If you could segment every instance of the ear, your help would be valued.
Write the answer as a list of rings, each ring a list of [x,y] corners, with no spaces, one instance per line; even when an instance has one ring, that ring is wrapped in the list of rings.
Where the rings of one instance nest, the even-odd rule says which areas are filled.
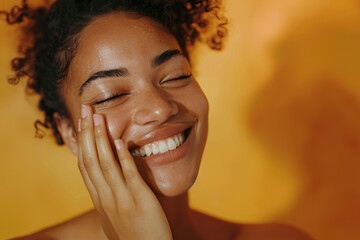
[[[74,127],[70,120],[61,116],[57,113],[54,113],[53,117],[55,121],[58,130],[64,142],[69,148],[72,153],[76,156],[78,155],[77,135]]]

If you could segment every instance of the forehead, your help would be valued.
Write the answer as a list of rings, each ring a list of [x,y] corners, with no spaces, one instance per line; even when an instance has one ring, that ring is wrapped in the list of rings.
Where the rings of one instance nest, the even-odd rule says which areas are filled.
[[[78,75],[90,74],[97,71],[117,67],[127,67],[131,72],[131,68],[138,67],[151,59],[158,54],[169,49],[180,48],[175,38],[159,23],[147,17],[135,17],[125,13],[113,13],[99,17],[90,23],[83,31],[80,37],[77,52],[70,66],[70,71],[72,75],[78,79],[84,77]]]

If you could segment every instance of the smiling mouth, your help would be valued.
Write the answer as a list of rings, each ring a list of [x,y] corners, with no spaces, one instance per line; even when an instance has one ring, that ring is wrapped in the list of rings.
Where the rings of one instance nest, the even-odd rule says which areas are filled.
[[[160,140],[152,142],[143,146],[131,149],[130,152],[131,153],[133,157],[147,157],[163,153],[177,149],[179,147],[184,144],[188,137],[190,133],[192,128],[189,128],[184,131],[176,134],[172,136],[165,139]]]

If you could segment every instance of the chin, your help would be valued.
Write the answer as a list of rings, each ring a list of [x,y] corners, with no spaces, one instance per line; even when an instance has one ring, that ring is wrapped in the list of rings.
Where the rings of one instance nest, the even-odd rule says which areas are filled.
[[[151,169],[151,174],[147,174],[152,177],[147,179],[148,184],[156,194],[160,194],[166,197],[173,197],[178,196],[184,193],[189,190],[196,180],[198,173],[199,167],[199,163],[194,163],[191,167],[181,162],[177,162],[168,166],[163,166]]]
[[[157,192],[155,193],[162,195],[166,197],[175,197],[181,195],[189,190],[194,183],[196,179],[196,176],[194,179],[186,182],[187,183],[181,182],[173,183],[157,183],[155,191]]]

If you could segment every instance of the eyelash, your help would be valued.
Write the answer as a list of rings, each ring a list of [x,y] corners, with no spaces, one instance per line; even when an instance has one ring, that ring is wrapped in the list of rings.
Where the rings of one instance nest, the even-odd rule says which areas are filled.
[[[167,80],[161,83],[163,83],[173,81],[175,81],[185,79],[192,77],[192,74],[184,74],[186,75],[182,75],[178,77],[171,79]]]
[[[115,93],[115,94],[109,96],[111,97],[106,98],[106,99],[95,102],[95,105],[105,104],[119,97],[121,97],[126,95],[128,94],[123,93],[119,94]]]
[[[94,104],[97,105],[105,104],[119,97],[121,97],[126,95],[128,95],[124,93],[118,94],[116,93],[107,98],[106,99],[95,102]],[[173,81],[175,81],[185,79],[192,77],[192,74],[185,74],[187,75],[182,75],[178,77],[171,79],[167,80],[161,83],[163,83]]]

